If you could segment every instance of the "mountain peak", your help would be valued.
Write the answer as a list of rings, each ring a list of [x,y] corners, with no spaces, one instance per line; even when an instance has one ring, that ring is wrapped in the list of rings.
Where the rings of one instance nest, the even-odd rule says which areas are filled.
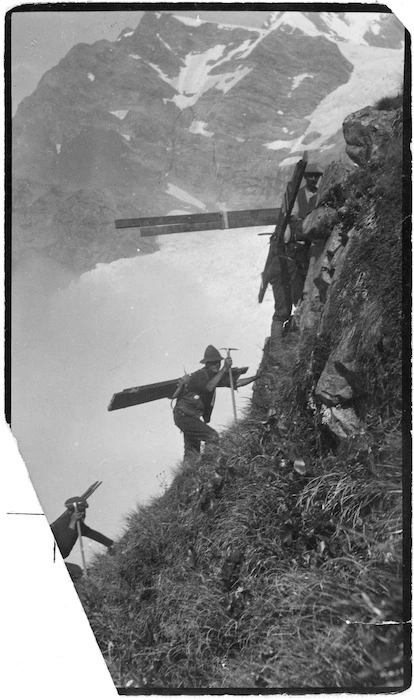
[[[332,41],[397,49],[402,46],[402,26],[398,19],[391,13],[367,12],[298,12],[276,11],[271,13],[263,25],[264,29],[269,32],[279,29],[283,31],[290,31],[299,30],[309,36],[324,36]]]

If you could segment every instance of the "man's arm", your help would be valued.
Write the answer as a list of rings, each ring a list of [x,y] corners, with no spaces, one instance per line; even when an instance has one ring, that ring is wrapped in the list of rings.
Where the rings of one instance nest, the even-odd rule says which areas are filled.
[[[219,372],[212,377],[209,381],[206,386],[206,390],[210,392],[214,390],[224,375],[230,368],[232,364],[232,360],[231,357],[226,357],[224,361],[223,367],[219,371]]]
[[[68,557],[77,539],[77,534],[76,529],[71,527],[71,513],[67,510],[55,521],[51,525],[51,529],[55,539],[64,560],[67,556]]]
[[[89,527],[83,522],[81,524],[81,534],[109,548],[115,543],[110,539],[105,536],[97,531],[94,530]]]
[[[258,377],[258,375],[255,375],[250,377],[237,380],[237,383],[236,388],[238,388],[247,385],[255,381]]]

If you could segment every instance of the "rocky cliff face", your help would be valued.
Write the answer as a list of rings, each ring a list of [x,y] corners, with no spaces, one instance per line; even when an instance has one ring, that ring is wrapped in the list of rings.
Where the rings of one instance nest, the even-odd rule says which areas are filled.
[[[369,450],[367,425],[386,400],[395,409],[398,414],[401,388],[401,288],[400,273],[403,218],[402,201],[402,108],[376,109],[369,106],[345,118],[343,129],[347,152],[359,168],[333,162],[325,171],[319,188],[317,207],[304,221],[303,232],[311,240],[310,263],[302,300],[296,312],[300,333],[300,345],[312,343],[313,347],[307,370],[308,383],[305,399],[309,413],[339,441],[358,439]]]
[[[383,50],[396,66],[401,64],[402,28],[392,15],[372,15],[375,20],[359,26],[360,36],[350,25],[346,13],[334,22],[330,13],[274,13],[261,31],[191,21],[171,15],[147,12],[136,30],[126,28],[115,42],[103,41],[75,46],[57,66],[45,74],[34,93],[20,104],[13,124],[14,228],[14,259],[35,249],[80,272],[120,257],[151,252],[156,244],[137,240],[136,232],[114,231],[113,219],[182,211],[218,210],[220,201],[227,209],[273,206],[286,181],[286,167],[306,149],[318,149],[319,160],[328,162],[343,149],[339,124],[322,122],[318,131],[310,117],[329,96],[348,85],[353,96],[352,82],[363,57],[349,59],[344,48],[353,32],[365,52],[363,61]]]

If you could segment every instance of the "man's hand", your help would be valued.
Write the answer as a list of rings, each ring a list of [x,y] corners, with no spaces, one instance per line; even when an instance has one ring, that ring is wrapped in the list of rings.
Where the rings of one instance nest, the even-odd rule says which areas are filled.
[[[224,361],[223,368],[225,370],[229,370],[232,365],[232,358],[230,357],[226,357]]]
[[[74,530],[76,527],[76,523],[84,519],[84,514],[85,513],[75,510],[71,516],[69,527],[70,529]]]

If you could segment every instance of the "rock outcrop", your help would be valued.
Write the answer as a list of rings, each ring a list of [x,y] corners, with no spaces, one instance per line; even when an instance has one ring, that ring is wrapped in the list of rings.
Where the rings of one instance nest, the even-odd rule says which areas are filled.
[[[345,269],[353,242],[380,235],[376,230],[376,204],[361,187],[361,178],[370,167],[376,168],[384,159],[387,147],[396,135],[396,125],[401,119],[401,110],[384,111],[368,107],[345,118],[343,129],[347,152],[359,167],[355,170],[340,163],[333,163],[326,169],[319,188],[317,207],[304,221],[303,229],[311,241],[310,262],[302,300],[297,315],[301,333],[313,333],[316,339],[329,335],[333,340],[333,347],[326,360],[309,400],[315,411],[319,410],[322,422],[338,439],[348,439],[364,433],[364,426],[357,414],[356,406],[364,395],[362,371],[357,359],[360,334],[369,332],[365,325],[371,324],[370,331],[377,344],[381,335],[381,312],[377,309],[373,290],[369,289],[363,272],[358,277],[352,290],[344,284],[344,278],[350,271]],[[334,317],[332,305],[340,306],[340,296],[345,291],[355,297],[355,305],[359,306],[353,313],[340,319]],[[397,243],[402,221],[392,221]],[[340,329],[336,334],[333,325]]]

